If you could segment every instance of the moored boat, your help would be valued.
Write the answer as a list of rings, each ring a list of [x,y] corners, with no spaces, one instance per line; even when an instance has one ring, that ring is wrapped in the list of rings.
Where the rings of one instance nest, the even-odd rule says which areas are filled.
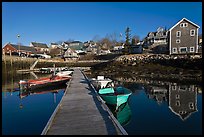
[[[26,90],[39,90],[43,88],[46,88],[50,86],[60,86],[66,84],[67,81],[71,79],[71,77],[64,77],[56,76],[56,75],[51,77],[47,77],[31,80],[26,81],[24,80],[20,80],[19,84],[20,88],[21,91]]]
[[[97,79],[95,78],[90,79],[90,81],[98,91],[100,89],[102,88],[105,88],[106,87],[108,83],[112,82],[112,80],[108,78],[104,78],[104,76],[97,76]]]
[[[126,102],[122,104],[117,108],[119,109],[115,110],[115,107],[111,106],[108,105],[108,106],[112,112],[115,117],[122,126],[126,125],[130,120],[131,118],[132,113],[131,115],[131,110],[129,105],[128,102]]]
[[[59,72],[56,74],[57,76],[66,77],[70,77],[73,73],[73,71],[71,70],[66,70],[68,71],[63,71]]]
[[[113,87],[100,89],[98,92],[99,94],[107,104],[112,105],[113,105],[116,107],[116,111],[120,105],[128,101],[129,96],[132,94],[131,90],[128,89],[122,86],[117,86],[119,87]]]

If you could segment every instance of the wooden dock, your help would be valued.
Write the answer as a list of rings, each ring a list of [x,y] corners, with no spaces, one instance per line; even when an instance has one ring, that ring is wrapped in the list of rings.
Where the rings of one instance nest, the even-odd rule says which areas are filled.
[[[93,88],[89,84],[86,78],[79,69],[75,69],[73,74],[72,79],[69,83],[64,95],[60,103],[48,122],[41,135],[122,135],[127,133],[117,121],[110,112],[110,110],[104,107],[104,103],[99,100]]]

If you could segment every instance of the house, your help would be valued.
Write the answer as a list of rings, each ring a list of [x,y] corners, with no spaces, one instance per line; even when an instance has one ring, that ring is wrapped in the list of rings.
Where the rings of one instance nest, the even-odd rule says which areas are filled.
[[[60,57],[63,55],[64,51],[64,50],[63,46],[56,43],[50,43],[50,45],[49,52],[51,56],[52,54],[52,57],[57,57],[55,56]]]
[[[79,56],[76,51],[70,48],[68,48],[65,52],[63,56],[65,59],[74,59],[74,60],[79,58]]]
[[[37,53],[41,53],[41,54],[45,53],[49,53],[49,49],[47,45],[48,44],[34,42],[31,42],[30,45],[30,47],[34,47],[37,51]]]
[[[198,39],[199,38],[198,40],[199,42],[198,50],[198,53],[202,53],[202,35],[199,35]]]
[[[200,27],[194,23],[189,20],[185,18],[184,18],[179,21],[172,27],[169,30],[169,53],[170,55],[175,54],[191,54],[198,53],[198,30]]]
[[[60,47],[60,45],[56,43],[50,43],[50,48],[55,49]]]
[[[139,45],[131,45],[129,49],[129,53],[134,54],[141,54],[143,52],[143,48],[142,45],[138,44]]]
[[[64,49],[67,49],[69,45],[70,42],[63,42],[62,45]]]
[[[6,44],[5,44],[2,50],[3,50],[3,54],[10,54],[10,53],[14,55],[14,54],[18,55],[20,51],[21,56],[22,55],[25,55],[30,56],[28,55],[35,54],[37,52],[35,48],[27,46],[20,45],[8,43]]]
[[[183,120],[185,120],[193,113],[198,111],[197,108],[197,91],[196,93],[197,88],[193,85],[178,85],[174,83],[170,83],[172,84],[169,84],[169,91],[168,104],[171,111],[177,115]]]
[[[167,44],[168,40],[168,31],[165,29],[161,27],[159,27],[156,32],[149,32],[145,38],[144,37],[144,42],[143,44],[145,48],[149,48],[147,47],[153,48],[158,45],[163,44]]]

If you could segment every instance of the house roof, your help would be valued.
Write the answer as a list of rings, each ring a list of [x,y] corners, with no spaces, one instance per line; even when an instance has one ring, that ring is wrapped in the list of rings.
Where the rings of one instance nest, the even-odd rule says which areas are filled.
[[[174,26],[169,29],[170,32],[175,26],[176,26],[184,20],[185,20],[198,28],[200,28],[198,25],[185,18],[182,19],[175,24]]]
[[[37,52],[36,51],[36,49],[32,47],[20,45],[20,51],[21,50],[29,51],[33,53]],[[16,49],[18,49],[19,47],[19,45],[13,44],[10,43],[10,45]]]
[[[51,45],[59,45],[56,43],[51,43]]]
[[[34,47],[47,48],[48,48],[47,44],[34,42],[31,42],[31,43]]]
[[[72,43],[83,43],[79,41],[72,41],[74,42],[69,42]]]

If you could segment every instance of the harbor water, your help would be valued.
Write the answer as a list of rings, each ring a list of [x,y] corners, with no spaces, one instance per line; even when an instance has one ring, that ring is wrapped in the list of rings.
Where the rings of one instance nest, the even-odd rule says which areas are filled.
[[[133,82],[129,82],[121,78],[121,84],[132,91],[127,103],[120,106],[120,111],[116,112],[113,112],[115,116],[130,136],[131,135],[202,135],[202,87],[198,85],[182,84],[176,82],[160,81],[153,81],[146,79]],[[29,73],[25,74],[18,74],[15,72],[9,72],[3,69],[2,86],[2,135],[40,135],[47,123],[54,110],[60,101],[64,93],[65,87],[61,87],[61,88],[44,92],[23,94],[18,90],[18,83],[20,79],[33,79],[47,76],[50,74],[33,74]]]
[[[38,78],[48,76],[48,74],[35,74],[30,73],[24,74],[18,74],[14,71],[15,72],[10,72],[6,71],[1,74],[3,74],[2,89],[2,134],[5,135],[40,135],[46,125],[48,121],[62,97],[64,93],[66,86],[58,87],[53,89],[53,87],[45,91],[29,92],[20,92],[18,87],[18,83],[20,79],[35,79],[37,75]]]

